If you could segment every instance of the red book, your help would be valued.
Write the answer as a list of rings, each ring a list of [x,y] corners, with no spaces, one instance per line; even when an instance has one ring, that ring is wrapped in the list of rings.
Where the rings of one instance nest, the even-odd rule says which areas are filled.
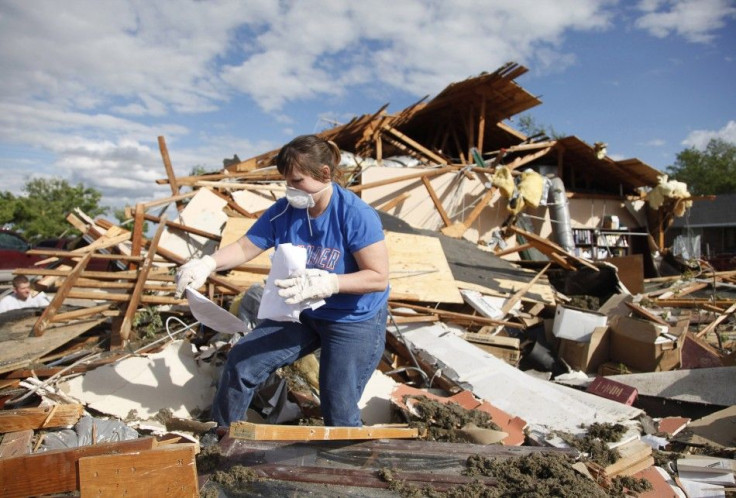
[[[636,388],[609,379],[605,377],[600,376],[595,378],[586,390],[587,392],[631,406],[637,397],[638,393]]]

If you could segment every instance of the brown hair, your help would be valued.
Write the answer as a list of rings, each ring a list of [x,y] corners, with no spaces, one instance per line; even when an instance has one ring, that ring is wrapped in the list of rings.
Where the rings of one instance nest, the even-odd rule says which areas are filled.
[[[17,288],[18,286],[22,284],[29,283],[29,279],[24,275],[17,275],[19,276],[15,276],[12,280],[12,283],[13,287]]]
[[[315,135],[302,135],[295,138],[281,148],[276,158],[276,165],[279,172],[285,177],[295,167],[301,172],[310,176],[315,179],[323,182],[329,180],[340,182],[342,174],[338,166],[341,158],[340,148],[333,142],[325,140]],[[320,168],[326,164],[330,170],[330,177],[325,179]]]

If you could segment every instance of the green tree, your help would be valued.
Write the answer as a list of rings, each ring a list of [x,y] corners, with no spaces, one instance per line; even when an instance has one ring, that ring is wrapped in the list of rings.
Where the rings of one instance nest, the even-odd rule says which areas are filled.
[[[700,195],[736,193],[736,145],[721,139],[711,139],[703,151],[691,147],[680,152],[676,157],[675,164],[667,167],[666,171],[671,178],[686,183],[691,194]]]
[[[15,197],[12,193],[8,192],[0,192],[0,226],[12,223],[15,217],[15,213],[17,206],[17,202]]]
[[[22,189],[27,195],[16,197],[12,220],[10,220],[16,230],[20,231],[29,239],[51,238],[60,236],[64,233],[69,231],[70,226],[66,218],[75,208],[79,208],[86,214],[93,218],[106,212],[107,208],[100,206],[101,193],[95,189],[86,187],[81,183],[75,186],[70,185],[66,180],[55,178],[35,178],[29,180]],[[6,191],[2,196],[8,196]]]
[[[551,125],[547,125],[539,124],[531,114],[521,114],[515,119],[517,120],[516,125],[519,130],[520,131],[529,137],[533,137],[541,135],[545,135],[549,138],[554,140],[563,138],[565,135],[556,131]]]

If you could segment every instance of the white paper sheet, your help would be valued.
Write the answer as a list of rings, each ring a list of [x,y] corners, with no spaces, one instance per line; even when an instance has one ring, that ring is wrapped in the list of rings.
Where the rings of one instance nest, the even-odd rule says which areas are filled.
[[[226,333],[234,333],[238,332],[245,333],[249,331],[245,323],[237,317],[230,313],[207,298],[192,287],[186,287],[186,295],[190,309],[194,317],[204,325],[216,331]]]
[[[302,310],[309,308],[315,309],[325,304],[325,300],[307,301],[296,304],[287,304],[282,297],[278,295],[279,288],[274,284],[275,280],[289,278],[292,274],[306,270],[307,248],[292,245],[289,243],[279,245],[272,257],[271,269],[265,285],[258,312],[258,319],[270,319],[280,321],[288,321],[299,322],[299,316]]]

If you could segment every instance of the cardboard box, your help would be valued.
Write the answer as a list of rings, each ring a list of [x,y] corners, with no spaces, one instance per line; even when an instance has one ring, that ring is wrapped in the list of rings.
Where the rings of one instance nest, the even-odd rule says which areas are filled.
[[[558,348],[558,356],[564,360],[571,368],[588,373],[597,372],[600,365],[608,360],[609,356],[609,340],[610,332],[608,326],[594,328],[589,342],[581,342],[568,339],[561,339]]]
[[[567,339],[580,342],[589,342],[595,327],[607,326],[608,316],[597,312],[567,307],[562,305],[558,305],[555,312],[555,316],[553,326],[553,334],[558,338],[563,339]]]
[[[610,328],[610,347],[609,360],[622,363],[636,370],[647,372],[672,370],[679,367],[681,363],[681,354],[686,333],[684,328],[680,326],[669,327],[638,319],[624,316],[619,316],[611,319]]]
[[[495,335],[495,336],[485,333],[468,333],[464,333],[464,338],[479,348],[505,361],[513,366],[517,366],[521,358],[520,343],[520,339],[506,336]]]

